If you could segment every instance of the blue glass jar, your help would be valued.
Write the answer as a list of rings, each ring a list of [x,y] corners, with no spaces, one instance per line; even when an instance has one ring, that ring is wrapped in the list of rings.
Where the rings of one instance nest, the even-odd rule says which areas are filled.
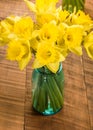
[[[32,78],[33,94],[32,99],[33,97],[32,102],[33,100],[32,104],[34,109],[38,112],[44,115],[51,115],[56,113],[61,110],[62,106],[63,108],[64,98],[64,75],[62,67],[62,64],[60,64],[59,69],[57,72],[58,73],[52,73],[48,68],[44,66],[44,67],[38,69],[34,69],[32,74]]]

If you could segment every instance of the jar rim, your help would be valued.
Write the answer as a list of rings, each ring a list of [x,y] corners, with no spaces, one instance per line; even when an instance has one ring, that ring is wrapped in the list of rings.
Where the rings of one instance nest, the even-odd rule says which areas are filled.
[[[58,71],[55,73],[54,73],[47,68],[48,67],[43,67],[35,69],[36,71],[42,74],[47,75],[51,75],[55,74],[60,73],[63,68],[62,65],[62,63],[60,63]]]

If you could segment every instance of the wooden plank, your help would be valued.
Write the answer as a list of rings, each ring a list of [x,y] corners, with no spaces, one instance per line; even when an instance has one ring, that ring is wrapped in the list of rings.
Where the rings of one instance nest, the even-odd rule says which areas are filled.
[[[3,48],[0,47],[0,130],[23,130],[24,128],[24,111],[25,95],[26,71],[27,70],[21,71],[19,70],[17,64],[9,61],[7,61],[3,58],[5,58],[5,48],[1,47]],[[28,9],[25,4],[23,0],[15,1],[17,0],[0,0],[0,19],[3,19],[8,16],[12,15],[16,15],[20,16],[26,14],[32,15],[32,14]]]
[[[90,116],[91,130],[93,130],[93,61],[87,57],[89,56],[86,55],[86,52],[84,56],[83,55],[84,65],[84,69],[85,79],[84,77],[85,81],[85,85],[87,89],[87,93],[88,103],[89,114]]]
[[[24,110],[25,94],[25,85],[26,75],[26,71],[20,71],[18,68],[17,64],[15,63],[10,62],[4,59],[5,55],[5,49],[4,47],[0,47],[0,130],[23,130],[24,128]]]
[[[85,5],[85,12],[89,14],[90,14],[91,17],[93,17],[93,0],[86,0]]]
[[[31,10],[30,12],[26,5],[24,1],[25,0],[17,0],[19,1],[13,0],[0,0],[0,19],[3,19],[8,16],[13,15],[18,15],[19,16],[27,14],[32,15],[32,14]]]
[[[83,64],[84,72],[84,77],[86,89],[87,90],[86,93],[88,101],[88,106],[90,118],[91,130],[93,130],[93,60],[90,59],[87,55],[84,49],[83,62],[85,63]],[[86,11],[92,18],[93,20],[93,1],[91,0],[86,0],[86,4],[85,7]]]
[[[12,62],[7,61],[3,58],[5,58],[5,48],[1,47],[3,48],[0,47],[0,130],[23,130],[24,128],[24,111],[25,93],[25,86],[26,74],[26,70],[22,71],[19,70],[17,64]],[[15,1],[17,0],[0,0],[0,19],[4,19],[6,17],[10,15],[21,15],[28,14],[30,15],[31,13],[26,6],[23,0]]]

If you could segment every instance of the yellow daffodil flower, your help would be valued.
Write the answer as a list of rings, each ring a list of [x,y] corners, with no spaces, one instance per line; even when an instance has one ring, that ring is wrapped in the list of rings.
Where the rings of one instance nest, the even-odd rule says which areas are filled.
[[[18,61],[22,59],[22,57],[26,54],[27,50],[27,48],[23,45],[21,45],[23,44],[18,41],[13,41],[9,43],[8,46],[7,54],[7,58],[11,60],[17,60]]]
[[[35,4],[32,2],[28,0],[24,0],[31,11],[38,13],[51,12],[52,11],[53,12],[54,11],[56,7],[55,6],[58,1],[59,0],[36,0],[36,3]]]
[[[83,27],[78,25],[71,25],[73,26],[69,26],[66,31],[64,37],[64,39],[65,43],[70,51],[78,55],[81,55],[82,54],[82,50],[81,45],[83,33]]]
[[[92,59],[93,59],[93,30],[90,34],[89,33],[87,37],[86,35],[86,38],[84,40],[84,47],[85,47],[89,57]]]
[[[56,50],[53,43],[51,43],[51,44],[46,42],[42,42],[39,46],[36,54],[36,59],[35,59],[33,67],[36,68],[42,67],[42,66],[46,65],[46,66],[51,64],[49,63],[54,63],[62,61],[65,59],[64,56],[60,55],[62,54]]]
[[[66,32],[66,30],[68,26],[68,25],[64,23],[60,23],[58,27],[58,29],[59,31],[57,40],[56,45],[57,46],[59,51],[61,52],[64,57],[66,57],[68,53],[68,49],[66,44],[65,43],[64,39],[63,38]],[[61,35],[60,36],[60,34],[61,34]]]
[[[8,44],[7,55],[7,59],[8,59],[12,61],[18,61],[20,69],[22,69],[23,71],[24,68],[28,63],[31,58],[31,56],[30,47],[28,42],[26,43],[18,41],[12,41]]]
[[[79,10],[76,14],[72,15],[72,19],[71,17],[72,21],[72,24],[76,24],[83,25],[85,30],[90,30],[90,26],[88,25],[93,24],[93,22],[89,15],[87,15],[82,11]]]
[[[60,48],[62,44],[64,39],[63,38],[66,32],[66,30],[68,26],[68,25],[64,23],[60,23],[58,27],[58,33],[57,44]],[[61,35],[60,36],[60,34],[61,34]]]
[[[56,20],[55,14],[56,12],[56,4],[58,0],[43,0],[39,1],[41,0],[36,0],[36,1],[35,5],[33,2],[26,0],[24,0],[28,6],[30,10],[36,13],[36,19],[39,25],[41,26],[46,22],[50,22],[52,20]]]
[[[39,26],[43,27],[41,26],[44,25],[46,23],[48,23],[52,21],[53,20],[57,21],[57,20],[54,14],[56,13],[41,13],[43,14],[38,14],[36,19],[37,19]]]
[[[7,20],[3,20],[2,22],[1,20],[1,30],[3,33],[7,32],[8,33],[12,31],[13,29],[11,24],[9,24]]]
[[[84,24],[82,25],[86,24],[90,24],[92,21],[92,20],[89,15],[87,15],[82,11],[79,10],[76,15],[77,16],[77,20],[76,18],[75,23],[80,24]]]
[[[0,45],[4,45],[8,43],[9,39],[9,34],[13,31],[13,27],[12,24],[11,24],[6,20],[4,20],[0,22]]]
[[[68,11],[64,10],[65,11],[61,10],[59,14],[59,19],[62,23],[63,22],[67,19],[70,14]]]
[[[20,16],[16,16],[12,15],[10,17],[9,15],[6,19],[6,21],[12,25],[13,25],[22,18]]]
[[[57,40],[58,34],[58,26],[57,28],[56,23],[57,22],[53,21],[52,22],[44,24],[42,28],[40,30],[39,36],[41,40],[44,40],[49,42],[50,41],[55,42]]]
[[[33,22],[31,18],[32,17],[22,17],[21,19],[17,21],[14,25],[14,34],[15,34],[20,38],[26,39],[27,40],[31,39],[31,37],[33,29]]]

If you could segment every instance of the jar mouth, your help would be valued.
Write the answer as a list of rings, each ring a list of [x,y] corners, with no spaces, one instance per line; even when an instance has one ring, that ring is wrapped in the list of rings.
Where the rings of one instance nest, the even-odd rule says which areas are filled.
[[[52,72],[45,66],[37,69],[34,70],[42,74],[47,75],[51,75],[56,74]],[[61,72],[62,68],[62,63],[60,63],[58,71],[55,73],[57,74]]]

